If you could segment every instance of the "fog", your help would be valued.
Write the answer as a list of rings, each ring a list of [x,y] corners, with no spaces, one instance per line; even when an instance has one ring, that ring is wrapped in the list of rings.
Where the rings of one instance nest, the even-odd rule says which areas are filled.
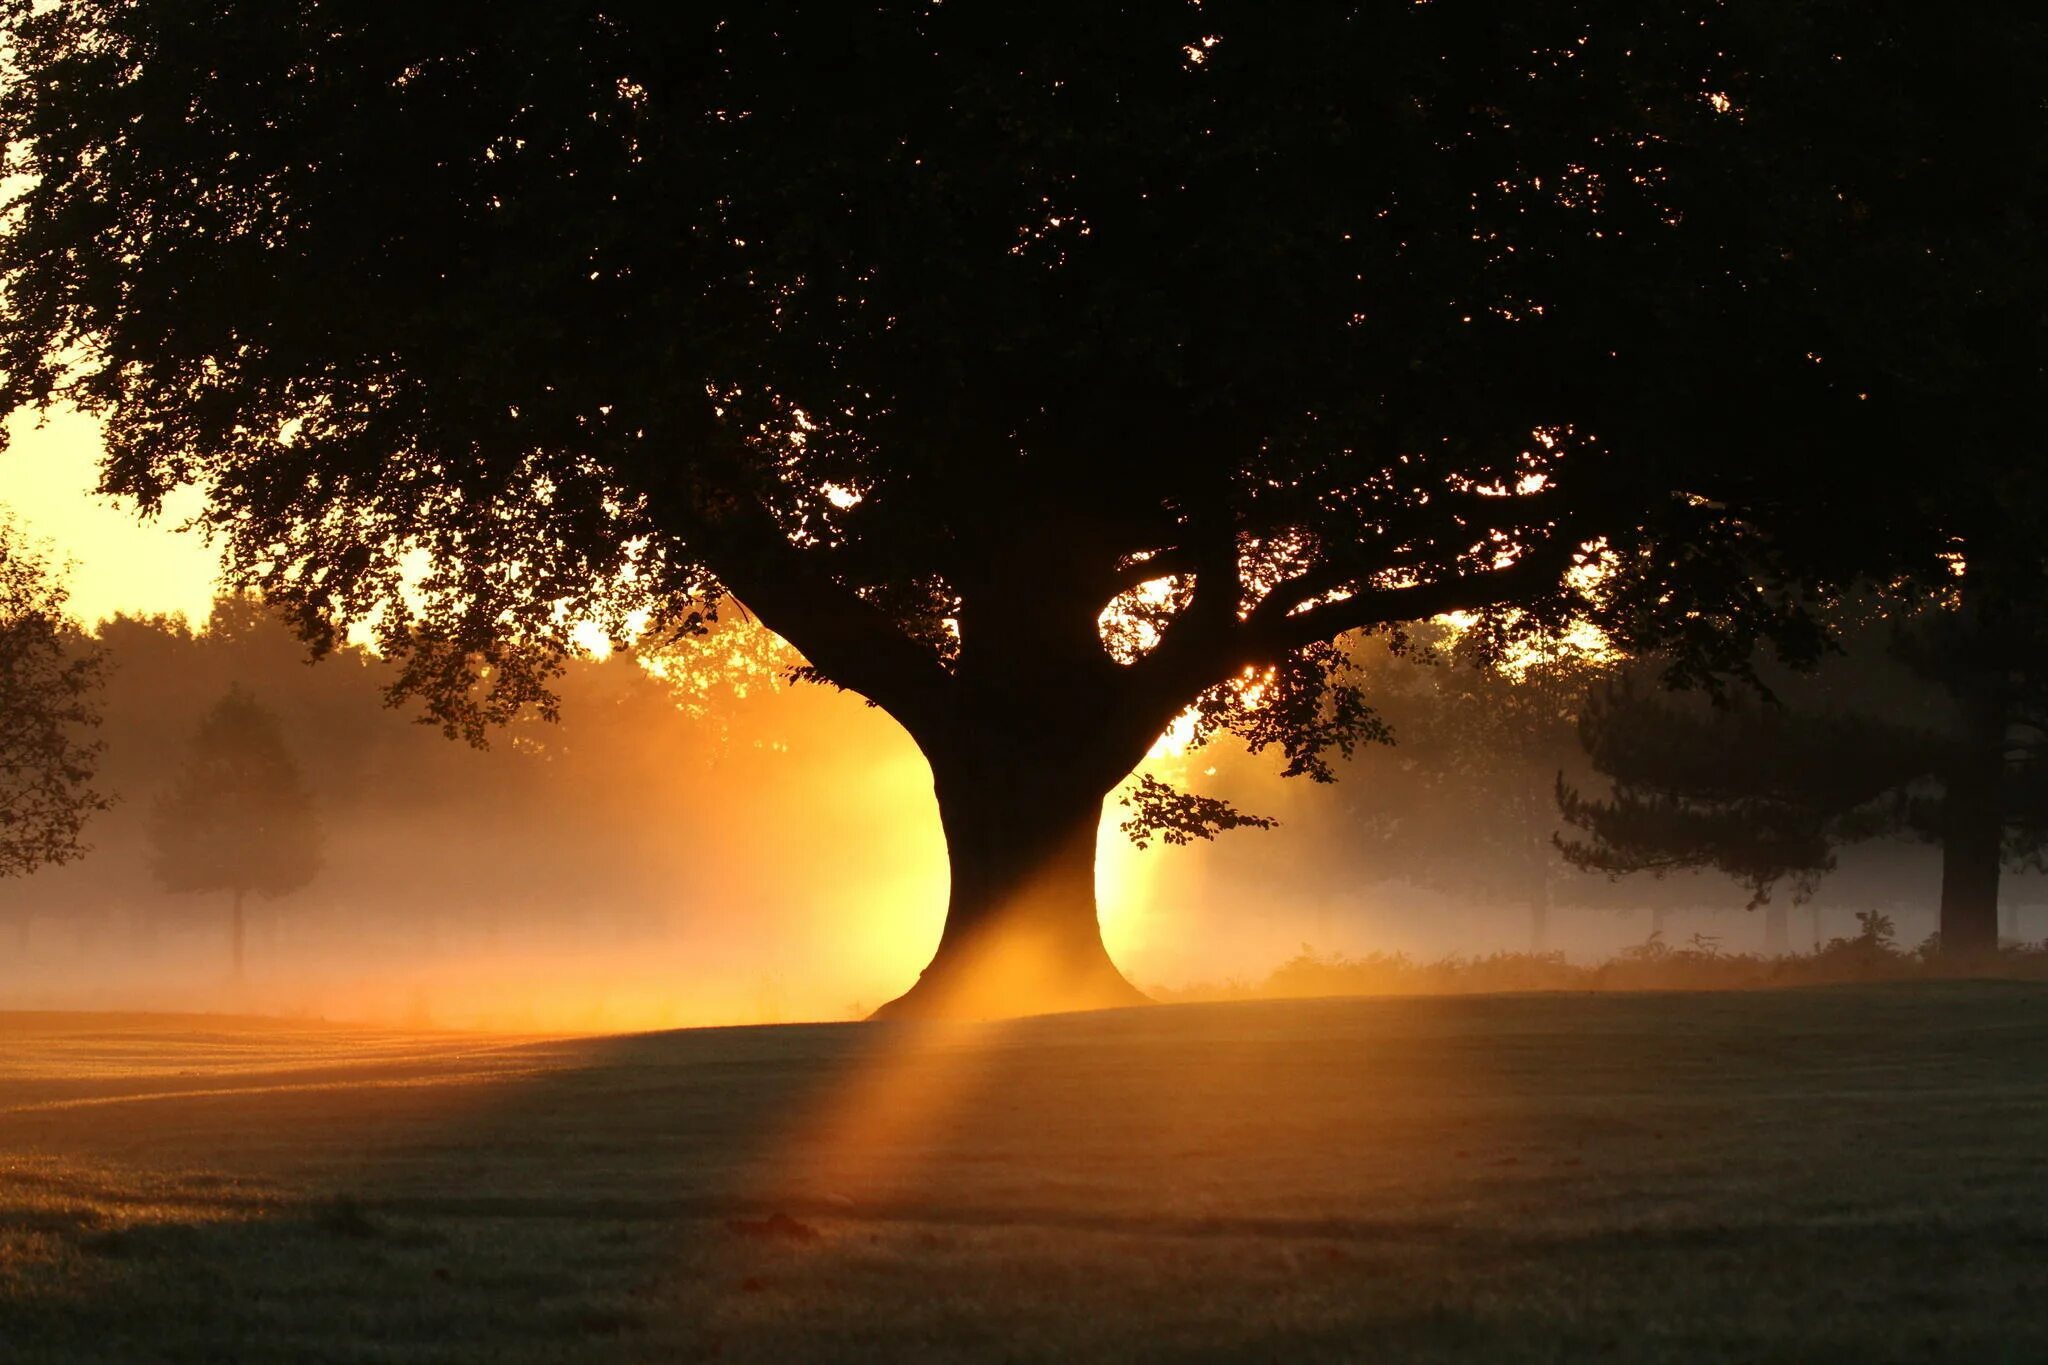
[[[928,767],[901,729],[852,694],[778,681],[768,642],[731,628],[656,677],[631,657],[576,663],[561,681],[561,721],[518,723],[479,751],[384,703],[382,662],[354,649],[308,666],[302,645],[251,602],[225,601],[198,632],[179,619],[113,619],[99,633],[110,662],[99,785],[116,803],[90,825],[85,859],[1,884],[0,1007],[226,1011],[423,1026],[561,1031],[856,1017],[908,987],[931,954],[943,920],[947,871]],[[1107,803],[1097,871],[1106,943],[1141,988],[1256,981],[1303,947],[1345,954],[1476,955],[1535,947],[1527,896],[1459,893],[1418,867],[1482,865],[1491,856],[1475,828],[1368,835],[1364,805],[1402,774],[1403,749],[1372,746],[1327,785],[1279,778],[1277,762],[1222,744],[1186,754],[1162,746],[1150,765],[1160,776],[1280,820],[1277,830],[1228,833],[1214,843],[1137,849],[1115,828],[1125,812]],[[311,793],[325,849],[321,871],[300,891],[250,900],[245,971],[237,980],[229,959],[228,893],[166,893],[151,870],[150,809],[188,754],[199,719],[233,685],[271,711]],[[1556,865],[1544,946],[1578,960],[1607,956],[1651,935],[1754,951],[1764,932],[1743,888],[1717,875],[1607,881]],[[1925,847],[1888,844],[1850,852],[1814,902],[1822,934],[1853,932],[1849,910],[1883,903],[1909,943],[1931,929],[1938,860]],[[1538,754],[1526,775],[1535,799],[1547,799],[1554,761]],[[1792,916],[1795,949],[1814,931],[1803,909]]]

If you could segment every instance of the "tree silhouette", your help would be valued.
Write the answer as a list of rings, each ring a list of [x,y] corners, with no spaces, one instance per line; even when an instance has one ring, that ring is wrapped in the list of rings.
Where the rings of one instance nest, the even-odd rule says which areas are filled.
[[[150,829],[152,867],[161,885],[170,892],[231,892],[230,930],[233,971],[238,980],[244,969],[244,899],[250,892],[271,899],[296,891],[312,880],[321,865],[321,838],[311,798],[271,714],[240,688],[232,688],[204,717],[194,737],[188,762],[158,799]]]
[[[0,516],[0,877],[23,877],[46,865],[66,863],[88,851],[81,837],[87,819],[110,804],[92,785],[101,747],[86,736],[98,723],[103,660],[101,654],[67,625],[65,592],[44,556],[27,543],[14,523]],[[20,933],[27,935],[26,911],[20,915]]]
[[[1607,671],[1604,662],[1583,650],[1563,647],[1517,660],[1514,667],[1473,667],[1459,657],[1471,645],[1436,631],[1436,657],[1429,666],[1401,668],[1396,660],[1381,664],[1382,686],[1374,691],[1396,747],[1358,762],[1344,801],[1355,826],[1351,836],[1372,849],[1368,861],[1388,876],[1480,901],[1526,905],[1530,915],[1530,948],[1539,954],[1549,948],[1549,919],[1561,874],[1571,877],[1554,843],[1560,820],[1552,792],[1556,773],[1575,756],[1578,717],[1587,692]]]
[[[1949,539],[1918,502],[1861,475],[1868,452],[1917,427],[1926,365],[1894,341],[1941,342],[1944,382],[1972,393],[1985,334],[1917,316],[1969,290],[1985,260],[1911,250],[2001,128],[2000,184],[2036,183],[2038,31],[2005,13],[1806,3],[1330,6],[1077,0],[570,6],[527,0],[472,11],[88,1],[12,9],[0,142],[21,184],[0,249],[0,408],[71,400],[107,421],[107,485],[153,506],[179,480],[201,481],[235,571],[290,606],[316,648],[370,618],[432,715],[471,735],[545,699],[578,625],[686,633],[731,595],[803,654],[806,675],[861,693],[903,724],[930,760],[953,871],[945,935],[904,1013],[1084,1005],[1136,999],[1100,946],[1090,874],[1100,803],[1185,707],[1317,777],[1372,724],[1332,640],[1462,608],[1524,633],[1586,611],[1626,642],[1671,645],[1681,678],[1739,667],[1759,634],[1811,648],[1796,588],[1872,567],[1922,569]],[[1865,111],[1962,130],[1957,148],[1873,137]],[[1227,812],[1153,800],[1162,827],[1203,831]],[[1597,554],[1610,570],[1595,594],[1570,572]]]
[[[1578,866],[1614,873],[1712,866],[1750,885],[1754,904],[1768,902],[1777,883],[1790,880],[1798,900],[1835,867],[1839,847],[1879,839],[1924,839],[1942,849],[1940,936],[1943,951],[1972,953],[1997,945],[2000,871],[2006,867],[2039,866],[2048,841],[2048,620],[2007,600],[1995,621],[1982,617],[1976,600],[1959,591],[1944,610],[1857,633],[1854,651],[1809,679],[1785,679],[1773,698],[1740,697],[1713,708],[1623,684],[1599,696],[1584,714],[1581,737],[1596,769],[1614,783],[1610,794],[1591,797],[1561,782],[1558,795],[1565,818],[1585,833],[1563,847]]]

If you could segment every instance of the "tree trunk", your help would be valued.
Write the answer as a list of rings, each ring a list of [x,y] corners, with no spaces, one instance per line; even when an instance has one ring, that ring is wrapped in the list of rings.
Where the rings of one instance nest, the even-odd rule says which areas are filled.
[[[1811,943],[1811,948],[1817,951],[1823,946],[1823,917],[1821,907],[1817,904],[1809,904],[1809,919]]]
[[[910,991],[874,1012],[876,1018],[983,1018],[1131,1005],[1147,1001],[1114,966],[1101,940],[1094,887],[1095,852],[1103,798],[1118,779],[1103,779],[1100,764],[1062,764],[1018,746],[994,758],[934,757],[935,789],[947,840],[951,887],[944,931],[934,957]]]
[[[238,886],[233,892],[231,916],[232,979],[239,984],[244,978],[244,953],[245,937],[244,890]]]
[[[1940,943],[1943,954],[1969,954],[1996,949],[1998,937],[1998,899],[2003,852],[2006,719],[2002,699],[1993,686],[1983,686],[1964,697],[1965,735],[1946,776],[1942,807],[1942,878],[1940,912]]]
[[[1768,903],[1763,907],[1764,953],[1773,957],[1786,955],[1789,950],[1789,915],[1785,906],[1778,903]]]

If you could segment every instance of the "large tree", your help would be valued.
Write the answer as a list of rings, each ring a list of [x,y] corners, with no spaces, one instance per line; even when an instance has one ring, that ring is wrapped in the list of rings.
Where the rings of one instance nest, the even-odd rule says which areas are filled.
[[[187,761],[157,799],[149,832],[152,868],[165,890],[184,893],[226,891],[230,897],[229,931],[233,974],[238,981],[244,972],[245,899],[251,892],[270,900],[296,891],[311,881],[321,867],[321,833],[309,791],[271,713],[241,688],[232,688],[200,721]]]
[[[1712,0],[1540,4],[850,0],[410,6],[253,0],[11,0],[0,141],[19,184],[0,243],[0,406],[73,401],[108,424],[107,486],[153,504],[181,480],[203,483],[235,571],[290,606],[315,642],[374,617],[410,691],[459,728],[477,729],[539,700],[578,622],[677,633],[733,597],[801,651],[812,676],[861,693],[903,724],[930,760],[953,868],[945,935],[904,1012],[1077,1006],[1136,998],[1100,947],[1090,877],[1100,803],[1186,706],[1312,775],[1371,724],[1368,702],[1339,682],[1335,637],[1465,608],[1526,631],[1589,609],[1625,638],[1665,638],[1690,677],[1739,664],[1759,630],[1798,636],[1800,612],[1774,589],[1929,549],[1917,508],[1853,472],[1899,420],[1883,347],[1848,347],[1842,300],[1936,296],[1930,266],[1898,248],[1938,213],[1917,192],[1955,167],[1866,137],[1867,119],[1952,101],[1944,120],[2031,140],[2034,34],[1943,11],[1939,24],[2001,43],[1926,42],[1924,6]],[[1567,576],[1599,545],[1611,572],[1589,602]]]
[[[109,804],[93,782],[101,750],[90,734],[100,721],[103,656],[68,621],[64,586],[48,559],[5,514],[0,514],[0,878],[25,876],[46,865],[69,862],[88,851],[81,837],[88,818]],[[21,935],[28,933],[26,909],[18,911]]]

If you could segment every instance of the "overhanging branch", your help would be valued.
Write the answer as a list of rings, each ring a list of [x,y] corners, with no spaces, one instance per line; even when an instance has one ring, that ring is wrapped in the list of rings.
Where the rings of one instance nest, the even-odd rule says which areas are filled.
[[[741,459],[728,447],[721,457],[697,461],[692,480],[661,490],[691,531],[684,538],[745,608],[804,655],[807,662],[829,681],[867,697],[913,731],[943,706],[950,678],[934,654],[909,636],[886,612],[832,576],[814,555],[791,543],[760,496],[752,488]],[[719,451],[728,439],[707,414],[700,437],[708,451]]]
[[[1524,601],[1558,585],[1579,554],[1580,544],[1561,536],[1505,566],[1397,588],[1364,588],[1319,606],[1267,616],[1264,603],[1245,623],[1245,634],[1256,653],[1278,654],[1356,629],[1416,621],[1456,611],[1477,611]]]

